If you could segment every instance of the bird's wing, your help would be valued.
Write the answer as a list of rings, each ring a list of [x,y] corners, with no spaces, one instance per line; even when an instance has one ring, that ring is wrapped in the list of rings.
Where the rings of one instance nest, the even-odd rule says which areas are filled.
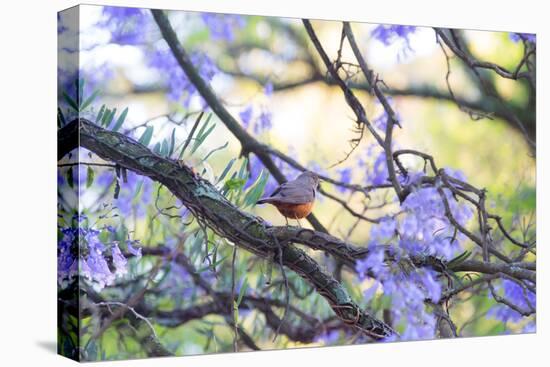
[[[284,184],[279,187],[270,197],[271,201],[276,201],[284,203],[292,203],[297,204],[304,203],[308,203],[313,201],[315,197],[315,190],[304,186],[303,182],[297,181],[292,181]]]

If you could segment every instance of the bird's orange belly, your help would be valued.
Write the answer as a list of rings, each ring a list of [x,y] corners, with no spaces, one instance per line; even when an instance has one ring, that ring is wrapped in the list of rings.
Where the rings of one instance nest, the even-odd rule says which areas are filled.
[[[297,204],[279,203],[274,204],[282,215],[288,218],[295,219],[301,219],[307,216],[312,212],[313,202],[309,203]]]

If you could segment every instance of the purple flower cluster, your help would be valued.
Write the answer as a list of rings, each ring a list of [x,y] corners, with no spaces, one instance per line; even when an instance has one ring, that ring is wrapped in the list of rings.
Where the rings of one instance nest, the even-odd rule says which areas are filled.
[[[435,187],[415,189],[407,198],[402,205],[405,213],[398,225],[398,230],[400,237],[399,246],[411,254],[429,254],[449,260],[461,250],[461,244],[465,238],[463,234],[455,232],[454,226],[450,222],[446,215],[443,199]],[[451,194],[449,190],[445,189],[444,193],[454,219],[463,226],[473,217],[473,209],[468,204],[457,201]]]
[[[255,108],[254,104],[248,104],[239,114],[239,116],[245,129],[249,129],[252,126],[254,134],[258,135],[272,128],[272,112],[268,108],[266,104],[261,106],[259,114],[255,114]],[[263,89],[263,97],[271,98],[273,94],[273,86],[271,82],[267,82]]]
[[[526,41],[531,43],[536,44],[536,34],[524,33],[510,33],[509,35],[510,39],[514,42]]]
[[[388,121],[388,115],[386,111],[383,107],[381,103],[378,100],[376,103],[381,109],[382,107],[382,112],[378,116],[373,119],[373,125],[378,129],[385,133]],[[392,97],[387,97],[387,102],[391,105],[393,110],[394,110],[395,116],[395,117],[399,123],[402,123],[401,118],[397,112],[395,111],[394,102]]]
[[[121,214],[126,217],[131,215],[134,211],[138,217],[145,217],[147,206],[152,201],[153,193],[153,182],[150,178],[141,176],[132,171],[127,171],[126,181],[119,177],[120,192],[118,196],[115,200],[116,206]],[[97,177],[96,187],[106,187],[112,184],[115,177],[112,170],[106,170]],[[81,181],[86,182],[86,170],[81,170]]]
[[[419,187],[413,189],[401,206],[402,211],[399,215],[382,218],[379,223],[372,226],[370,234],[369,253],[366,258],[357,262],[356,269],[361,280],[371,276],[376,283],[365,292],[365,299],[370,300],[378,290],[391,299],[393,319],[406,326],[401,339],[416,339],[433,338],[435,331],[435,317],[426,310],[425,300],[429,299],[433,302],[438,302],[441,296],[442,287],[435,271],[428,267],[415,267],[410,260],[411,255],[430,255],[449,260],[461,250],[464,236],[455,233],[454,228],[447,218],[443,200],[436,188],[427,188]],[[448,189],[444,189],[444,194],[453,215],[457,222],[464,226],[473,217],[473,209],[466,204],[456,201]],[[385,164],[375,162],[375,172],[387,174],[382,168]],[[459,179],[463,178],[459,172],[447,170],[448,174]],[[395,259],[390,263],[386,262],[387,255]],[[409,180],[414,182],[417,175],[411,174]],[[373,183],[381,182],[374,176]],[[379,173],[378,177],[387,177]]]
[[[146,29],[151,20],[146,10],[138,8],[125,7],[105,6],[103,9],[103,18],[98,24],[111,32],[111,42],[124,45],[135,45],[143,42],[146,34],[147,34]]]
[[[261,109],[260,114],[255,117],[254,107],[252,104],[245,107],[239,114],[239,116],[245,129],[249,129],[251,125],[255,135],[259,135],[259,134],[272,128],[272,112],[264,106]]]
[[[157,69],[159,73],[166,81],[169,90],[168,97],[174,101],[181,102],[185,108],[189,108],[193,98],[196,97],[200,99],[202,108],[206,107],[206,104],[193,84],[188,79],[170,50],[154,50],[148,58],[151,67]],[[207,82],[211,83],[214,78],[219,72],[215,63],[204,53],[195,53],[191,55],[191,61],[197,68],[202,78]]]
[[[254,127],[254,132],[255,134],[259,134],[263,131],[269,130],[272,126],[272,112],[266,109],[262,109],[262,110],[258,118],[258,120]]]
[[[209,13],[201,13],[201,18],[209,30],[212,38],[216,40],[220,40],[233,41],[235,38],[235,30],[244,27],[245,23],[245,17],[238,15],[225,14]]]
[[[403,39],[408,46],[409,44],[409,36],[416,31],[416,26],[394,25],[379,25],[371,31],[371,36],[378,40],[387,46],[397,39]]]
[[[411,340],[434,338],[436,320],[432,314],[426,310],[425,300],[429,299],[434,302],[438,302],[441,296],[442,290],[435,271],[427,267],[415,268],[399,265],[407,263],[406,255],[400,254],[391,247],[372,244],[368,247],[371,250],[366,258],[357,262],[356,268],[361,280],[371,275],[374,279],[374,284],[364,292],[364,296],[367,301],[371,300],[377,291],[382,291],[384,295],[391,298],[391,310],[392,316],[396,323],[404,324],[404,331],[401,335],[401,340]],[[385,262],[386,252],[392,253],[397,259],[397,265],[392,266]],[[390,232],[392,225],[390,219],[382,225],[387,227],[383,232]]]
[[[526,287],[525,289],[515,281],[508,279],[503,279],[501,284],[495,286],[495,291],[510,302],[520,310],[524,311],[533,310],[536,308],[536,294],[532,292]],[[503,322],[517,322],[523,319],[523,315],[517,311],[501,303],[496,303],[489,311],[487,315]],[[534,286],[531,283],[530,286]]]
[[[115,230],[111,227],[105,227],[100,230],[81,225],[87,217],[80,215],[74,218],[78,224],[73,227],[60,227],[60,238],[58,242],[58,283],[62,286],[79,275],[86,279],[99,289],[112,284],[117,277],[126,274],[128,261],[121,251],[118,242],[113,240],[103,242],[100,238],[102,231],[107,234],[102,237],[113,238]],[[141,249],[137,250],[129,241],[126,249],[135,256],[141,256]]]
[[[374,159],[374,163],[371,165],[367,164],[367,162],[362,159],[359,160],[359,166],[366,168],[366,181],[367,185],[380,185],[388,183],[388,172],[385,153],[382,149],[380,151],[377,146],[372,145],[367,149],[366,156]],[[374,151],[379,150],[377,153]]]
[[[239,113],[239,116],[245,129],[248,129],[252,120],[253,115],[254,111],[252,105],[249,105],[243,110]]]
[[[339,341],[340,336],[340,332],[337,330],[333,330],[331,331],[326,331],[316,337],[315,340],[318,343],[322,343],[325,345],[332,345]]]
[[[346,184],[350,184],[351,183],[352,173],[352,169],[349,167],[345,167],[343,168],[337,169],[338,179],[341,182]],[[348,191],[348,189],[344,187],[339,186],[335,186],[337,190],[343,193]]]

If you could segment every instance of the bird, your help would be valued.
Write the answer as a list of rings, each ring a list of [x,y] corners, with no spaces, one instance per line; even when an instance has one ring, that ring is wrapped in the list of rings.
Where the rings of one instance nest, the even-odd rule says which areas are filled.
[[[257,201],[257,205],[267,203],[275,206],[284,217],[288,226],[288,218],[297,220],[300,227],[301,227],[299,220],[307,216],[311,213],[315,199],[316,191],[319,187],[320,183],[320,178],[313,172],[309,171],[305,171],[293,180],[282,184],[276,188],[270,196]]]

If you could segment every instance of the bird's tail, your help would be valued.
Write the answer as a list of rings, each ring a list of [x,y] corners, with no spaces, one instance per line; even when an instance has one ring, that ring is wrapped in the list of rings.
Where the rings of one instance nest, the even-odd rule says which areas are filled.
[[[259,200],[255,203],[258,204],[262,204],[269,203],[271,202],[271,198],[264,198]]]

